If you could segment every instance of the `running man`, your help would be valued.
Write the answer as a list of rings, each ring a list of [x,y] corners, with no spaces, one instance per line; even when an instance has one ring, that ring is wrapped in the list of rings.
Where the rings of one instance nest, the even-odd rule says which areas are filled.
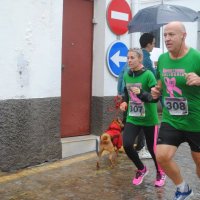
[[[200,52],[187,46],[185,42],[185,39],[187,35],[184,25],[180,22],[171,22],[164,27],[164,36],[165,44],[168,50],[168,52],[161,55],[158,61],[158,72],[157,76],[158,80],[158,85],[150,90],[154,99],[158,99],[162,91],[162,96],[164,103],[162,121],[158,137],[156,154],[157,160],[167,175],[173,182],[176,186],[176,190],[174,200],[188,200],[193,194],[192,190],[182,177],[179,167],[173,159],[178,148],[181,143],[186,142],[189,144],[193,160],[196,165],[196,173],[200,179],[200,86]]]

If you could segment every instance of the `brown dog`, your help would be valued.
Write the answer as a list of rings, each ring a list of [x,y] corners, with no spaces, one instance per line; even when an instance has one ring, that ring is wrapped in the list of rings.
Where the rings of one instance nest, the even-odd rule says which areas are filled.
[[[102,153],[105,151],[109,152],[109,158],[111,165],[113,168],[116,162],[116,158],[118,154],[119,149],[122,147],[122,137],[121,133],[123,126],[122,120],[120,118],[116,118],[118,119],[113,120],[109,126],[109,127],[100,137],[100,141],[98,154],[97,169],[101,168],[100,167],[100,160],[102,156]]]

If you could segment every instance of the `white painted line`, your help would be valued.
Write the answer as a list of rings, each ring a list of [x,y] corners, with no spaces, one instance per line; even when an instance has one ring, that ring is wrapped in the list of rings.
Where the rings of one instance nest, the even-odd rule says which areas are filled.
[[[114,19],[126,21],[128,21],[129,17],[130,16],[126,13],[114,11],[111,11],[111,18]]]

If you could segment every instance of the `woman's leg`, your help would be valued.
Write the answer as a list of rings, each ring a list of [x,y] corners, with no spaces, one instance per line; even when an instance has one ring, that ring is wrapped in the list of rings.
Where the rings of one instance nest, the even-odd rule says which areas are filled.
[[[150,126],[148,127],[143,127],[146,140],[147,146],[148,149],[151,155],[155,165],[157,171],[158,173],[161,169],[156,160],[155,153],[156,149],[156,145],[158,134],[158,127],[156,126]]]
[[[138,145],[135,147],[136,151],[140,151],[145,145],[145,138],[142,128],[141,131],[140,131],[138,136],[137,137],[137,142],[134,143]]]
[[[136,166],[138,169],[139,170],[143,170],[144,168],[144,166],[139,157],[137,152],[134,148],[134,144],[135,140],[139,133],[141,128],[140,126],[137,126],[128,122],[125,125],[123,136],[123,146],[125,151],[127,155],[132,161]]]
[[[152,126],[150,127],[144,127],[144,131],[146,139],[147,146],[150,153],[154,162],[157,171],[157,175],[154,184],[156,187],[160,187],[164,185],[165,183],[166,176],[164,172],[158,163],[156,159],[155,153],[156,151],[156,147],[158,135],[158,126]]]
[[[141,129],[141,126],[137,126],[130,123],[126,123],[125,129],[124,130],[123,139],[123,143],[125,151],[128,156],[132,161],[138,169],[139,170],[137,170],[132,182],[135,185],[140,185],[143,181],[144,177],[148,174],[148,171],[146,167],[144,166],[139,157],[138,154],[133,145],[134,145],[135,139],[139,133]]]

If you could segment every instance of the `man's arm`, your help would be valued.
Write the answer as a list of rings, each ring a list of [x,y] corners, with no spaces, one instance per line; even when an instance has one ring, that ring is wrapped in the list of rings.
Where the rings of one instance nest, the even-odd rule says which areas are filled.
[[[186,83],[187,85],[192,86],[200,86],[200,77],[196,74],[192,72],[193,73],[191,73],[186,74],[185,72]]]
[[[127,63],[126,63],[120,73],[118,77],[117,90],[118,97],[119,95],[122,96],[124,95],[124,78],[123,80],[124,74],[127,69],[128,68]]]
[[[156,72],[153,66],[153,64],[151,60],[149,59],[144,59],[143,62],[144,67],[149,70],[155,75],[153,76],[156,76]]]
[[[119,75],[118,80],[117,87],[117,91],[118,95],[123,95],[122,90],[123,78],[124,70],[123,68]]]

